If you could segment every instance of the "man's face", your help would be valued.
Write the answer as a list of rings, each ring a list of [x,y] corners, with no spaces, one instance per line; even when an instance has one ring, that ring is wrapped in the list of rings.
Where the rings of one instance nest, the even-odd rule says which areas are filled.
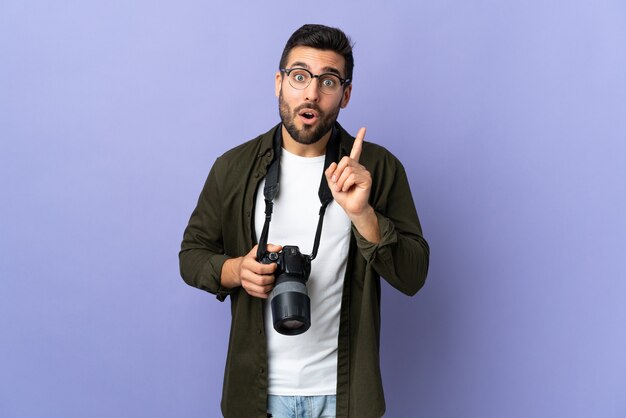
[[[282,122],[290,136],[297,142],[305,145],[312,144],[320,140],[332,127],[338,116],[340,108],[346,107],[349,101],[352,85],[349,85],[345,88],[341,87],[336,93],[326,94],[320,91],[318,78],[313,78],[307,87],[300,90],[293,87],[289,84],[286,74],[277,71],[276,78],[276,94],[279,98],[279,111]],[[305,68],[315,75],[326,73],[335,73],[341,78],[346,78],[345,69],[345,59],[336,52],[299,46],[292,49],[289,54],[287,61],[286,68]]]

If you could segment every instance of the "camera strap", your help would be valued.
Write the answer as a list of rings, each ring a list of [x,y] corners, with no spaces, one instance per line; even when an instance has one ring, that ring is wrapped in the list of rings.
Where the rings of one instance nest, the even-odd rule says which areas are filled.
[[[266,249],[269,232],[269,227],[273,210],[273,201],[279,191],[280,160],[282,152],[282,124],[277,130],[273,140],[274,158],[268,169],[265,181],[264,196],[266,206],[265,211],[265,221],[259,241],[257,252],[257,259],[261,259]],[[333,124],[331,135],[327,145],[324,165],[324,169],[322,173],[318,194],[321,204],[318,223],[312,253],[308,256],[310,261],[316,257],[320,242],[324,216],[327,206],[333,199],[332,193],[328,185],[324,172],[333,162],[337,162],[339,154],[339,135],[337,130]]]

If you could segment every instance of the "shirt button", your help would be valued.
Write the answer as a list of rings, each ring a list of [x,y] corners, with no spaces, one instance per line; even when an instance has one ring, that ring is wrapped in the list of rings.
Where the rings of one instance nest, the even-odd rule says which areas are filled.
[[[260,374],[264,374],[264,369],[262,368],[259,369]]]
[[[246,211],[246,216],[249,217],[250,217],[250,211]]]

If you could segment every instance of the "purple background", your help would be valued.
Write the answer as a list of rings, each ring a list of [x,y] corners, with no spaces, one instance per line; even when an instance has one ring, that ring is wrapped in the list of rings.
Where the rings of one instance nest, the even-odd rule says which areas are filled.
[[[424,289],[413,299],[384,286],[382,363],[389,417],[470,418],[625,417],[626,413],[626,4],[622,1],[485,1],[393,2],[367,1],[330,3],[165,1],[46,1],[4,0],[0,5],[0,414],[1,418],[217,417],[229,323],[229,304],[185,285],[179,277],[177,255],[182,233],[213,160],[225,150],[268,129],[279,120],[273,78],[285,39],[302,23],[317,22],[340,26],[356,41],[353,101],[339,119],[350,132],[367,125],[369,140],[383,144],[404,161],[432,255],[430,276]]]

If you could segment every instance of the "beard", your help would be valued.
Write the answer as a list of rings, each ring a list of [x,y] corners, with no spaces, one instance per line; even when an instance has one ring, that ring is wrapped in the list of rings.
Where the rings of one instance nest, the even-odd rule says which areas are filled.
[[[329,113],[322,112],[317,103],[309,102],[301,105],[293,109],[283,100],[282,88],[279,94],[279,111],[282,123],[292,138],[300,144],[309,145],[316,143],[327,133],[328,133],[337,119],[340,109],[340,104]],[[319,114],[318,124],[312,125],[308,125],[304,124],[300,130],[296,126],[295,121],[300,111],[306,108],[314,110]]]

